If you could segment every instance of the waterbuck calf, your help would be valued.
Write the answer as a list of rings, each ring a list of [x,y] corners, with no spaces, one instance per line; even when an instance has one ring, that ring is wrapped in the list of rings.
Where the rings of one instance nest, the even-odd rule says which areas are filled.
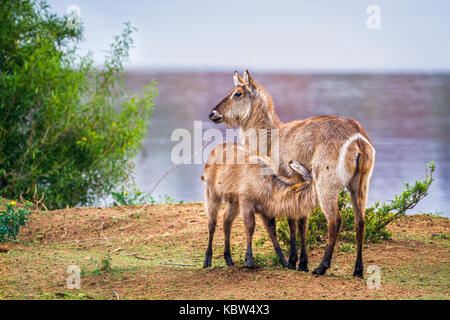
[[[224,256],[227,266],[233,265],[230,247],[230,234],[233,221],[239,211],[243,216],[247,237],[246,266],[250,268],[255,267],[252,251],[252,239],[255,226],[255,213],[260,213],[276,252],[285,267],[289,267],[276,237],[275,229],[270,227],[270,223],[274,218],[283,216],[298,220],[301,215],[308,215],[314,206],[312,196],[311,178],[306,169],[296,162],[291,162],[290,166],[297,174],[291,177],[284,177],[278,173],[278,167],[270,158],[256,155],[249,155],[243,147],[235,143],[224,143],[216,146],[212,151],[207,160],[202,178],[205,184],[205,208],[208,216],[209,238],[205,257],[204,268],[211,266],[212,254],[212,243],[217,221],[218,212],[222,201],[226,202],[227,206],[224,216],[224,231],[225,239]],[[230,161],[223,162],[231,148],[234,158]],[[236,160],[240,157],[245,160],[241,164]]]
[[[364,236],[364,212],[368,194],[370,178],[372,173],[375,157],[375,151],[365,130],[356,120],[333,116],[319,116],[303,120],[286,123],[282,123],[274,112],[272,99],[269,93],[252,79],[247,70],[243,79],[235,71],[234,78],[235,87],[211,112],[208,118],[217,123],[225,122],[229,126],[240,126],[243,137],[250,131],[258,133],[259,129],[276,130],[279,134],[279,148],[280,172],[290,177],[293,173],[288,161],[295,160],[302,164],[312,175],[312,182],[316,198],[328,222],[328,236],[326,249],[321,263],[312,273],[320,275],[324,274],[330,266],[333,252],[341,221],[337,203],[338,192],[346,187],[350,191],[354,210],[357,241],[357,256],[353,276],[363,277],[363,268],[362,251]],[[304,249],[304,237],[302,236],[302,249],[300,260],[299,269],[307,270],[307,258]],[[300,234],[305,236],[308,214],[298,220],[298,226]],[[295,233],[291,230],[291,237],[295,239]],[[291,219],[290,223],[291,229],[294,224]],[[257,139],[257,141],[266,141],[266,139]]]

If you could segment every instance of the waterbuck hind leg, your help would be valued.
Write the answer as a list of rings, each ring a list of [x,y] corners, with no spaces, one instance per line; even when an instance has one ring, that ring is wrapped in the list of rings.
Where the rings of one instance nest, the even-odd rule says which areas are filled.
[[[286,260],[282,250],[276,236],[276,222],[275,218],[268,218],[267,216],[263,215],[262,216],[262,220],[271,240],[275,251],[280,260],[283,267],[291,267],[289,263]]]
[[[337,196],[334,200],[328,199],[328,201],[321,201],[321,206],[322,210],[326,217],[328,222],[328,238],[326,247],[324,255],[319,266],[311,273],[318,275],[324,275],[327,269],[331,268],[330,267],[335,244],[338,234],[340,226],[341,220],[337,204]]]
[[[224,219],[223,223],[225,243],[224,246],[224,258],[227,266],[232,266],[235,264],[234,263],[231,256],[230,235],[233,222],[237,215],[239,211],[239,204],[236,202],[230,202],[226,210],[224,215]]]
[[[364,239],[365,221],[364,215],[366,200],[366,195],[364,192],[360,192],[360,190],[355,191],[351,190],[351,195],[352,203],[354,210],[354,215],[356,232],[357,248],[357,257],[354,271],[353,276],[363,278],[364,267],[363,264],[362,251]]]
[[[298,221],[298,227],[301,239],[301,246],[300,261],[298,266],[298,270],[300,271],[309,272],[308,265],[308,258],[306,248],[306,240],[308,224],[308,218],[304,217],[306,218],[300,218]]]
[[[290,247],[289,264],[289,268],[294,269],[296,268],[296,266],[298,259],[297,238],[296,240],[297,225],[297,221],[294,219],[288,219],[288,221],[290,232]]]
[[[211,267],[212,263],[212,247],[213,239],[217,222],[217,216],[220,205],[220,199],[214,199],[214,200],[207,196],[205,199],[205,208],[207,213],[208,219],[208,244],[207,249],[205,254],[205,258],[203,268]]]

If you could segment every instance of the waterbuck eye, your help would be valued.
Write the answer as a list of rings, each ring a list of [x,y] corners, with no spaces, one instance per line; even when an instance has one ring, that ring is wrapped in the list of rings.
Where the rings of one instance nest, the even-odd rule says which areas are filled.
[[[238,92],[235,92],[234,96],[240,97],[242,94],[243,93],[236,91]]]

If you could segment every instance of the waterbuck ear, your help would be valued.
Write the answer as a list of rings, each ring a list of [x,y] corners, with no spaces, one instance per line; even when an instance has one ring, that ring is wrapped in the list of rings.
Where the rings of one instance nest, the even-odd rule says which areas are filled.
[[[244,81],[239,75],[237,71],[235,71],[233,75],[233,78],[235,87],[239,86],[243,86],[244,85]]]
[[[273,160],[268,157],[259,155],[253,155],[249,157],[249,163],[252,164],[252,163],[257,164],[263,165],[264,167],[268,169],[270,174],[272,175],[276,175],[277,173],[277,167]]]
[[[257,155],[252,155],[251,157],[250,155],[250,159],[249,163],[257,163],[263,165],[267,167],[272,167],[273,165],[273,161],[269,158],[265,156]],[[254,162],[251,162],[252,161]]]
[[[307,182],[311,182],[312,178],[308,170],[304,167],[298,162],[296,161],[290,161],[289,165],[293,171],[294,170],[297,173]]]
[[[248,71],[249,70],[246,70],[244,76],[244,80],[246,85],[252,93],[253,92],[256,90],[256,84],[250,75]]]

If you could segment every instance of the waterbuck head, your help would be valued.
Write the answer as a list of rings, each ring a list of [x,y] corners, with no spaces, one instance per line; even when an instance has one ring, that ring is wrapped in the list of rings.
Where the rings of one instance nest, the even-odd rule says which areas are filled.
[[[245,73],[244,79],[240,77],[237,71],[235,71],[233,77],[235,88],[231,90],[228,94],[216,107],[212,109],[210,114],[209,119],[216,123],[225,122],[229,127],[236,126],[241,126],[248,121],[252,113],[254,104],[258,100],[261,87],[256,84],[251,77],[247,70]]]

